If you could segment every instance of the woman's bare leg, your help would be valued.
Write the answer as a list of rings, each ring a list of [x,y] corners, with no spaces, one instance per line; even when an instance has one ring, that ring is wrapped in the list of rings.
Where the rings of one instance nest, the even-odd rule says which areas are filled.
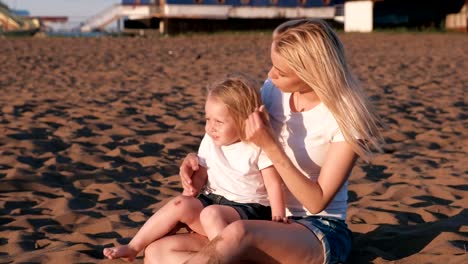
[[[317,238],[310,230],[299,224],[295,223],[287,224],[268,221],[255,221],[244,220],[234,222],[227,227],[213,240],[205,247],[191,258],[187,263],[194,263],[198,264],[207,263],[238,263],[242,261],[251,261],[257,263],[323,263],[323,248],[321,243]]]
[[[202,203],[197,199],[193,197],[185,196],[182,195],[175,198],[170,201],[148,219],[129,244],[110,248],[105,248],[103,251],[104,256],[110,259],[123,258],[128,258],[131,262],[138,254],[141,251],[152,242],[166,235],[180,222],[187,224],[193,231],[204,235],[203,228],[201,227],[199,215],[203,208]]]
[[[228,206],[220,205],[211,205],[206,207],[201,211],[200,216],[200,221],[206,235],[210,241],[214,238],[228,225],[233,222],[241,219],[239,213],[233,208]]]
[[[181,233],[170,236],[166,236],[152,243],[146,247],[145,251],[145,255],[144,264],[166,264],[168,263],[173,264],[184,263],[197,252],[205,246],[208,242],[207,238],[203,236],[199,235],[195,233]]]

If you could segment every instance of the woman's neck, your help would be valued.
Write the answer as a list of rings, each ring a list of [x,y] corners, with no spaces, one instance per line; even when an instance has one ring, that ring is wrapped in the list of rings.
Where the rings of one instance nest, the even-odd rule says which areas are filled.
[[[291,109],[293,112],[304,112],[312,109],[316,106],[321,102],[319,98],[315,92],[314,91],[310,91],[302,92],[304,91],[301,91],[297,92],[293,92],[291,95],[290,103]]]

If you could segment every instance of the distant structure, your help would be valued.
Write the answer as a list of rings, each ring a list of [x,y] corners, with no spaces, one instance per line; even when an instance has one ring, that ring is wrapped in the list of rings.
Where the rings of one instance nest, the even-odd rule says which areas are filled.
[[[41,28],[41,24],[39,19],[19,16],[16,14],[7,6],[0,1],[0,35],[33,35],[38,32],[39,32]],[[28,12],[23,10],[19,13],[28,14]]]
[[[374,19],[373,15],[374,3],[373,1],[349,1],[344,4],[344,28],[345,32],[362,32],[364,33],[373,31],[374,23],[373,24]]]
[[[446,29],[453,29],[458,28],[461,30],[466,27],[467,19],[466,10],[467,0],[366,0],[368,1],[361,0],[359,1],[345,1],[345,18],[344,27],[346,32],[370,32],[375,28],[395,28],[399,27],[412,28],[433,28],[444,29],[444,24]]]
[[[282,20],[309,17],[343,21],[342,6],[345,0],[124,0],[119,4],[115,5],[93,17],[82,24],[81,31],[86,32],[104,29],[108,25],[113,22],[123,20],[126,28],[158,28],[161,33],[167,33],[183,29],[192,29],[198,24],[209,21],[208,26],[222,28],[233,22],[239,22],[250,23],[250,28],[258,28],[260,21],[275,20]]]
[[[141,29],[159,29],[159,33],[168,33],[201,29],[261,29],[263,25],[268,28],[288,19],[301,18],[319,18],[342,24],[346,32],[371,32],[374,28],[409,27],[417,28],[432,27],[442,29],[445,25],[449,28],[466,28],[466,0],[361,0],[357,1],[347,0],[122,0],[120,4],[112,6],[83,23],[80,28],[81,32],[102,31],[110,24],[116,21],[123,25],[124,30]]]
[[[442,29],[443,30],[447,15],[458,13],[466,3],[466,0],[386,0],[382,1],[375,1],[373,10],[374,26],[379,27],[402,27],[423,28],[432,27]]]
[[[127,1],[123,0],[121,4],[116,4],[103,11],[92,17],[83,23],[80,28],[80,31],[84,32],[97,31],[103,31],[107,26],[116,21],[120,21],[122,19],[126,20],[130,20],[149,19],[155,16],[156,7],[153,3],[153,1],[136,0],[132,1]]]
[[[465,0],[465,3],[461,9],[458,13],[450,14],[446,17],[445,24],[446,29],[455,31],[468,32],[468,0]]]
[[[34,35],[39,32],[46,31],[48,27],[49,23],[65,23],[68,21],[68,17],[64,16],[31,16],[28,10],[19,10],[11,9],[0,1],[0,34],[7,35]]]

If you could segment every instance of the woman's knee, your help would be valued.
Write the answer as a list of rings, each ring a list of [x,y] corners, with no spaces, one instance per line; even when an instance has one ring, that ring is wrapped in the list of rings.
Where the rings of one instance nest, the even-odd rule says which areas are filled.
[[[147,264],[157,264],[161,263],[160,261],[166,252],[164,252],[165,248],[163,245],[158,245],[158,243],[152,243],[146,247],[144,253],[144,263]]]

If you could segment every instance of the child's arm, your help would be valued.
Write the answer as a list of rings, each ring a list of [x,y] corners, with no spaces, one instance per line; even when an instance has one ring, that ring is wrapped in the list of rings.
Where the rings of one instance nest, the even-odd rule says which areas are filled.
[[[285,205],[284,196],[282,188],[282,180],[278,173],[274,167],[275,166],[270,166],[260,171],[261,172],[265,185],[268,195],[272,211],[272,220],[278,222],[283,222],[287,223],[287,220],[285,216]]]

